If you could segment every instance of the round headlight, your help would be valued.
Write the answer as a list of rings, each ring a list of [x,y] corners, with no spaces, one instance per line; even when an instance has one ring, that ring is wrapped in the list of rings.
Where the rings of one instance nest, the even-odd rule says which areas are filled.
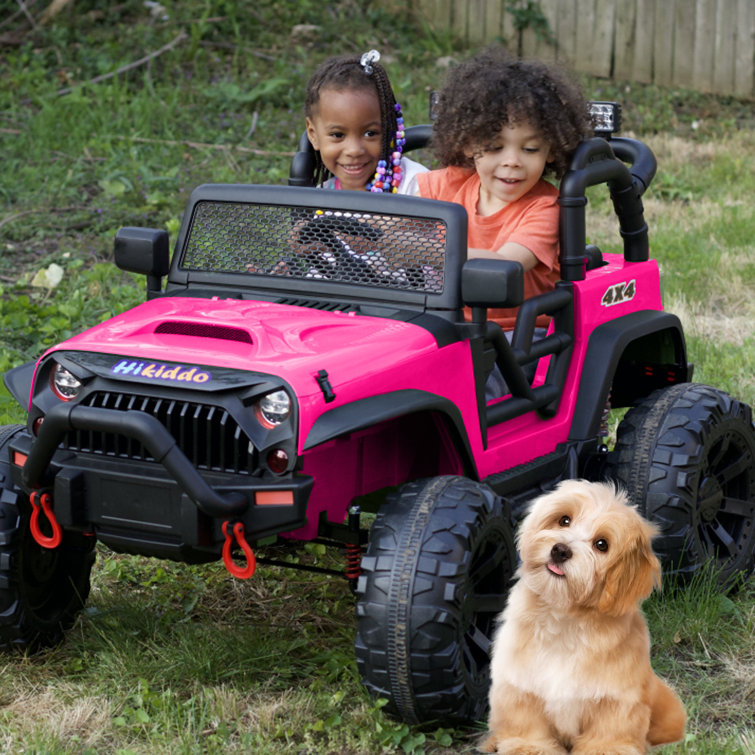
[[[279,390],[267,394],[258,401],[255,407],[258,419],[265,427],[272,428],[277,426],[282,423],[289,417],[291,409],[291,401],[289,396],[284,390]]]
[[[82,382],[77,378],[68,370],[58,363],[51,374],[51,386],[55,394],[61,399],[65,401],[71,400],[77,396],[82,386]]]

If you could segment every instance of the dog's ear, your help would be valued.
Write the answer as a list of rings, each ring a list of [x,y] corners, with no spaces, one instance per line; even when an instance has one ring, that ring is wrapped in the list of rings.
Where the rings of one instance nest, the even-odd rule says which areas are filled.
[[[625,614],[635,609],[638,602],[649,596],[654,587],[661,587],[661,566],[651,547],[651,538],[654,533],[653,526],[644,522],[635,532],[627,533],[630,538],[624,551],[609,568],[606,573],[604,586],[597,606],[601,612],[616,616]]]

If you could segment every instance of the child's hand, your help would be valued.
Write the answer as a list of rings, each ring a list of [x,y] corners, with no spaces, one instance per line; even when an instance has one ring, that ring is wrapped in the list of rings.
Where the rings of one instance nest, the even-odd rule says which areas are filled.
[[[515,242],[506,242],[501,247],[496,250],[487,250],[472,248],[468,248],[468,259],[477,258],[500,259],[515,261],[521,264],[525,271],[532,269],[538,264],[538,259],[527,247]]]

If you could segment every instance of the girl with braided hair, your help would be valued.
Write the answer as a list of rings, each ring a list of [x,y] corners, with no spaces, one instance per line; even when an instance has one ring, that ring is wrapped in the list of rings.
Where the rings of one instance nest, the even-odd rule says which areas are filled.
[[[380,55],[375,49],[360,56],[335,56],[324,61],[316,70],[308,83],[305,104],[306,130],[316,156],[314,181],[316,185],[328,188],[409,194],[416,193],[416,176],[427,170],[424,166],[403,156],[404,138],[403,117],[385,70],[379,63]]]

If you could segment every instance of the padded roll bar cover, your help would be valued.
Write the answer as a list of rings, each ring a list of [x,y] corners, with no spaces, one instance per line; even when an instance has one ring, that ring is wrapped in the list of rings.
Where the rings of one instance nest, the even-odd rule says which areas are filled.
[[[655,174],[656,162],[653,153],[647,146],[636,140],[620,137],[609,141],[596,137],[580,143],[575,152],[569,169],[560,181],[560,266],[563,279],[570,281],[584,280],[585,274],[585,224],[586,188],[602,183],[608,184],[624,242],[624,256],[627,261],[638,262],[649,259],[648,228],[644,218],[641,196]]]

